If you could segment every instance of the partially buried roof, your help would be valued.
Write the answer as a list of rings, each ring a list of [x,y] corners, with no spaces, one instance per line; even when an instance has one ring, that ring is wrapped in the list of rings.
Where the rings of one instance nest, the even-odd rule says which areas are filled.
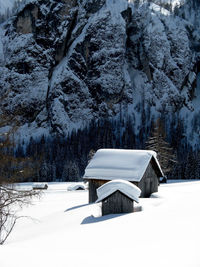
[[[150,161],[153,160],[154,164],[153,164],[159,177],[163,176],[163,174],[157,159],[156,156],[156,152],[148,150],[140,150],[108,149],[101,149],[97,151],[85,170],[84,179],[95,179],[108,180],[121,179],[129,181],[140,181],[142,178]]]
[[[98,198],[96,202],[100,202],[105,199],[112,194],[117,191],[123,192],[122,193],[138,203],[139,203],[139,197],[141,193],[141,191],[138,187],[131,183],[127,181],[116,179],[118,180],[111,181],[106,183],[97,189],[97,194]]]

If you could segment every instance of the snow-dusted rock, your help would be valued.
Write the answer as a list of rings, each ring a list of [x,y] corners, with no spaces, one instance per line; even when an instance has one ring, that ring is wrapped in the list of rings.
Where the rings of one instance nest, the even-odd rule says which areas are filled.
[[[148,4],[142,1],[135,5],[133,1],[119,0],[83,1],[79,0],[61,1],[34,0],[21,9],[17,15],[8,21],[0,32],[0,92],[2,97],[0,111],[15,117],[20,123],[19,133],[23,134],[25,129],[33,134],[37,132],[56,133],[66,135],[74,129],[78,129],[87,125],[91,120],[99,118],[115,118],[124,112],[133,117],[140,116],[141,103],[149,107],[149,116],[151,117],[167,111],[169,117],[177,111],[186,121],[186,126],[199,111],[194,103],[194,99],[197,94],[196,79],[199,69],[199,43],[200,37],[198,25],[198,8],[179,1],[172,1],[172,11],[166,9],[168,2],[156,1],[152,4]],[[141,126],[136,119],[134,125],[136,133]],[[193,16],[189,17],[189,10],[193,10]],[[162,3],[162,8],[157,5]],[[178,16],[173,15],[173,10]],[[186,133],[190,134],[192,129]]]

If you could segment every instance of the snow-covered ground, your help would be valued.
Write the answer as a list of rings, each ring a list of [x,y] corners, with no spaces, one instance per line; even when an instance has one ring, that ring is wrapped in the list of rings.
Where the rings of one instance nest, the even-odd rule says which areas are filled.
[[[88,205],[88,191],[66,191],[69,184],[63,183],[59,183],[50,184],[48,188],[44,193],[42,199],[34,201],[34,205],[24,208],[21,213],[27,216],[31,216],[33,219],[24,218],[19,221],[6,243],[6,244],[0,247],[0,267],[11,267],[15,266],[26,267],[53,267],[57,266],[61,267],[126,266],[179,267],[200,267],[200,261],[199,253],[200,243],[200,232],[199,228],[200,224],[200,181],[188,182],[164,184],[160,186],[159,193],[154,194],[151,199],[140,199],[140,203],[136,207],[137,212],[131,214],[100,216],[100,204],[94,204]]]

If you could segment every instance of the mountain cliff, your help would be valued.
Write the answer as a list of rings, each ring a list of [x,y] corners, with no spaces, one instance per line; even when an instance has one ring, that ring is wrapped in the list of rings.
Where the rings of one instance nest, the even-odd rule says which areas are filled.
[[[67,136],[74,130],[84,129],[94,121],[111,120],[116,122],[122,119],[131,122],[134,134],[137,135],[144,130],[144,141],[148,133],[147,129],[156,117],[164,117],[168,139],[172,139],[170,134],[172,123],[174,132],[177,128],[180,120],[182,124],[183,142],[198,147],[200,128],[199,110],[200,96],[199,72],[200,66],[200,44],[199,11],[200,7],[198,1],[153,1],[101,0],[36,0],[29,3],[19,10],[15,16],[1,26],[0,31],[0,69],[1,113],[19,122],[18,135],[23,139],[44,135],[54,135]]]

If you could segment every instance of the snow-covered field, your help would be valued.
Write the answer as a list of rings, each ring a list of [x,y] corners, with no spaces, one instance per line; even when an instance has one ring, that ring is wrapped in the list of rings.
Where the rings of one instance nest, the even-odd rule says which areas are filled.
[[[0,266],[3,267],[34,267],[67,267],[130,266],[187,267],[200,267],[200,211],[200,181],[191,182],[173,183],[161,185],[159,189],[159,193],[155,194],[149,199],[140,199],[140,203],[136,207],[137,212],[130,214],[118,215],[100,216],[101,210],[99,204],[94,204],[88,205],[88,191],[66,191],[69,184],[63,183],[51,183],[40,200],[35,200],[34,205],[24,208],[21,214],[32,217],[32,219],[22,218],[17,224],[5,245],[0,247]]]

